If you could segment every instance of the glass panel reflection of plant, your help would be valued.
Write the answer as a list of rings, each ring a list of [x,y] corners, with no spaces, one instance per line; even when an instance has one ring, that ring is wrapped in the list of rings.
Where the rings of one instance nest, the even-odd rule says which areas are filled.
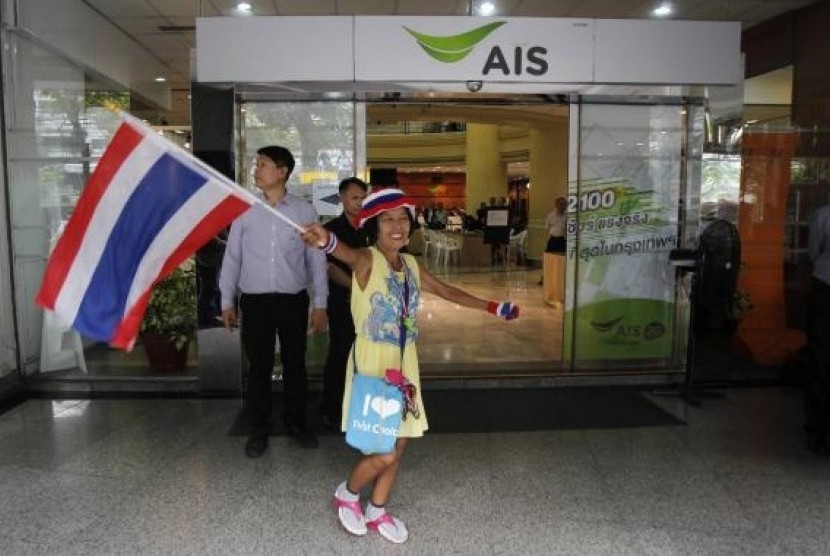
[[[141,329],[142,334],[157,334],[166,337],[173,342],[180,351],[192,338],[196,329],[196,291],[195,270],[190,266],[177,268],[167,277],[156,285],[144,316]]]

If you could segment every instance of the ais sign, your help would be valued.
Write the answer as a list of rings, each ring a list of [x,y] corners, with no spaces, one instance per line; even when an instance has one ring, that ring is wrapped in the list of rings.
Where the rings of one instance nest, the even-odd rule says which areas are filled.
[[[322,17],[262,17],[251,18],[219,17],[197,18],[197,80],[201,82],[246,83],[291,83],[303,90],[303,83],[370,83],[381,83],[380,90],[398,90],[399,84],[456,84],[467,82],[546,84],[733,84],[741,81],[740,22],[575,19],[348,16]],[[308,90],[343,90],[310,85]]]
[[[356,18],[355,44],[356,80],[382,80],[441,81],[478,80],[488,81],[589,82],[593,80],[593,20],[569,19],[502,19],[455,17],[428,17],[410,18],[388,17]]]

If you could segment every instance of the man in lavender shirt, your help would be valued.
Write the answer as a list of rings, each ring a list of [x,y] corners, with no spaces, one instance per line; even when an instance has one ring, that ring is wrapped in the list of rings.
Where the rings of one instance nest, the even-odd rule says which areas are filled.
[[[248,386],[248,409],[253,430],[244,448],[249,458],[259,457],[267,450],[271,419],[271,380],[275,356],[275,337],[279,336],[283,369],[285,408],[283,418],[286,432],[305,448],[316,448],[319,442],[306,422],[307,382],[305,359],[307,331],[323,332],[327,324],[326,306],[328,291],[326,258],[321,250],[306,247],[297,232],[261,206],[255,205],[232,224],[222,265],[220,280],[222,318],[226,327],[231,328],[237,323],[236,301],[238,296],[242,317],[241,330],[243,346],[250,362]],[[319,216],[308,202],[287,192],[286,183],[296,164],[289,150],[279,146],[266,146],[257,151],[254,173],[255,184],[261,190],[265,202],[296,223],[316,222]],[[309,318],[309,284],[313,294],[311,314]]]

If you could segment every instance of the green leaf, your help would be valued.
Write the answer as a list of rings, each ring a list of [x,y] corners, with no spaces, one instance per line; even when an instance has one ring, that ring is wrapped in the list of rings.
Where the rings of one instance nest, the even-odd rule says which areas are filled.
[[[590,323],[592,327],[601,332],[605,332],[609,331],[617,324],[623,320],[626,316],[620,316],[620,317],[607,321],[599,322],[601,321],[592,320]]]
[[[501,21],[487,24],[464,33],[451,36],[433,36],[420,33],[404,26],[405,30],[416,39],[418,43],[430,56],[439,61],[446,63],[456,62],[464,58],[472,51],[473,47],[495,30],[507,22]]]
[[[187,268],[179,267],[155,285],[143,319],[141,330],[144,333],[159,334],[167,337],[180,348],[195,332],[197,326],[196,309],[196,287],[195,272],[190,264]]]
[[[472,48],[460,51],[452,52],[447,52],[434,49],[430,47],[422,42],[418,41],[418,43],[422,48],[426,52],[433,58],[441,62],[448,63],[453,63],[461,60],[469,54],[472,50]]]

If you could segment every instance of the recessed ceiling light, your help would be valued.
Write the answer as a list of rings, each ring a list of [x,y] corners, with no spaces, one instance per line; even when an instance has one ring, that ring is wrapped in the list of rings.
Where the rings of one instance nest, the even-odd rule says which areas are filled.
[[[653,10],[652,14],[657,17],[664,17],[669,15],[674,11],[669,3],[664,3],[659,6]]]
[[[479,15],[487,17],[493,15],[495,11],[495,5],[489,1],[485,1],[479,5],[478,11]]]
[[[243,12],[250,12],[252,9],[252,5],[249,3],[244,1],[242,2],[237,3],[236,8],[238,11]]]
[[[165,82],[166,80],[166,78],[162,76],[159,76],[155,78],[156,83],[157,82]]]

